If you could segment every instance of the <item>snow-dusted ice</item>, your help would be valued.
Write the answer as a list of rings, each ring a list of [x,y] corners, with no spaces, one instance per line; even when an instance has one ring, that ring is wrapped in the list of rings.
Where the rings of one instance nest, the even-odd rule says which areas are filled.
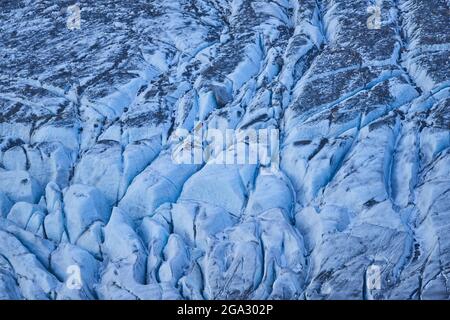
[[[67,1],[30,0],[0,1],[0,299],[450,299],[450,1],[396,0],[193,0],[79,1],[80,25],[67,23],[73,13]],[[180,146],[179,129],[195,133],[200,124],[205,129],[279,131],[279,162],[275,171],[268,163],[214,163],[219,155],[240,148],[236,141],[228,141],[202,163],[177,163],[172,155]]]

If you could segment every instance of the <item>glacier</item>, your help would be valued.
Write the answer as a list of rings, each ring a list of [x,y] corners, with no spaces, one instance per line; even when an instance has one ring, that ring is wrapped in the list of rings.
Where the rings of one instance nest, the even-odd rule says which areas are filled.
[[[55,300],[78,299],[357,299],[450,299],[450,0],[137,0],[133,1],[111,0],[1,0],[0,9],[0,299]],[[209,130],[278,130],[279,142],[277,170],[269,170],[271,160],[254,164],[213,162],[221,153],[246,146],[230,140],[200,163],[176,163],[172,156],[179,146],[180,129],[194,134],[200,125]],[[69,28],[74,13],[73,4],[79,8],[79,27]],[[372,272],[378,273],[373,283]]]

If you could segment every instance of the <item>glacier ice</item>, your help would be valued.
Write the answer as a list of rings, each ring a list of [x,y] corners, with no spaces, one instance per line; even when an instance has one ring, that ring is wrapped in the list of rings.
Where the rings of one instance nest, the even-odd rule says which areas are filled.
[[[1,1],[0,6],[0,188],[0,299],[450,299],[450,38],[449,1],[387,0],[379,2],[360,0],[194,0],[78,1],[81,11],[80,29],[68,30],[65,1]],[[274,129],[279,131],[279,165],[275,171],[267,163],[247,164],[213,162],[226,152],[240,150],[251,142],[228,140],[201,163],[176,163],[173,156],[182,141],[179,132],[196,133],[200,128],[236,131]],[[370,5],[380,5],[380,28],[369,28]],[[371,287],[366,277],[370,270],[379,270],[380,288]],[[206,144],[215,138],[209,136],[198,144]]]

